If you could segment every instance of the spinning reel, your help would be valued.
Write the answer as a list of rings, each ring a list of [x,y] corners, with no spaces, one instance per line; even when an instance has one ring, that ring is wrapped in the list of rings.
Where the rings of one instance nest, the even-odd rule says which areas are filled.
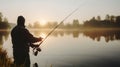
[[[36,57],[38,54],[38,52],[41,52],[41,49],[38,44],[36,44],[30,43],[30,45],[33,49],[33,53]]]
[[[36,47],[34,48],[33,49],[33,53],[36,57],[38,54],[38,52],[41,52],[41,48],[40,47]]]

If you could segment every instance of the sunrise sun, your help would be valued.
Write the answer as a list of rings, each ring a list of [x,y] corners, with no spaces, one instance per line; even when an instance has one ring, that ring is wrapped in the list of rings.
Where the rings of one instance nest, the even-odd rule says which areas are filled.
[[[47,22],[47,20],[43,19],[41,19],[40,22],[41,25],[45,25]]]

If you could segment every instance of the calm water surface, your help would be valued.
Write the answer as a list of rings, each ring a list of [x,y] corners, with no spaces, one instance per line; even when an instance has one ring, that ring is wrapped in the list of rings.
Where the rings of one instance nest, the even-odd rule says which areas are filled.
[[[30,53],[31,61],[31,67],[32,67],[32,64],[37,63],[38,63],[39,67],[120,67],[120,30],[100,30],[84,31],[80,31],[76,30],[72,31],[65,30],[67,31],[62,31],[60,30],[55,32],[45,40],[41,46],[42,51],[37,55],[39,56],[34,56],[31,49]],[[7,50],[9,57],[13,58],[12,51],[12,46],[10,32],[8,31],[1,31],[0,34],[0,46],[5,49]],[[37,37],[41,36],[45,36],[47,35],[49,31],[47,31],[31,30],[30,32]]]

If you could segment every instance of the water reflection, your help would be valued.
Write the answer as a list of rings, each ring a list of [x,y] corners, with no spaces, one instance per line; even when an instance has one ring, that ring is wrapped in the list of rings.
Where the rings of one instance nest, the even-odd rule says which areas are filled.
[[[100,41],[102,36],[103,37],[104,37],[106,42],[117,40],[120,40],[120,30],[93,30],[87,31],[73,30],[57,30],[50,35],[56,37],[61,36],[62,37],[66,35],[72,35],[74,39],[75,38],[78,38],[80,34],[82,34],[87,37],[92,38],[90,39]],[[33,34],[34,35],[38,37],[41,35],[45,36],[44,37],[51,31],[49,30],[31,30],[31,31]],[[0,45],[2,45],[4,40],[6,41],[8,38],[10,31],[0,31]]]
[[[0,44],[1,46],[4,42],[5,41],[7,40],[9,35],[9,31],[0,31]]]
[[[59,36],[63,37],[65,35],[72,35],[74,38],[78,38],[81,32],[82,33],[84,32],[77,30],[71,30],[73,31],[69,30],[57,30],[51,34],[51,36],[58,37]],[[36,30],[37,31],[33,30],[35,31],[30,31],[33,32],[34,35],[40,36],[41,33],[44,33],[46,35],[51,31],[49,30],[40,30],[42,31],[38,30],[40,31]]]
[[[82,34],[87,37],[92,38],[90,39],[100,41],[103,36],[106,42],[107,42],[115,40],[120,40],[120,30],[91,30],[87,31],[83,30],[85,31],[75,30],[70,31],[72,30],[57,30],[51,34],[51,36],[58,37],[59,36],[63,37],[65,35],[72,35],[74,39],[75,38],[78,38],[80,34]],[[40,36],[41,33],[44,33],[46,36],[50,31],[49,30],[43,31],[45,30],[37,31],[38,30],[34,31],[34,33],[32,34],[39,36]]]
[[[100,41],[102,36],[103,37],[104,37],[106,42],[107,42],[115,40],[120,40],[120,30],[96,30],[94,31],[84,31],[83,34],[88,37],[89,37],[94,40]]]

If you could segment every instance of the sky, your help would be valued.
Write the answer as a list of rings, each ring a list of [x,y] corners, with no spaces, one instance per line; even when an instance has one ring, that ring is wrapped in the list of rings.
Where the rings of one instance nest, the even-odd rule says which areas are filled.
[[[26,21],[26,23],[32,23],[38,21],[44,24],[46,20],[47,21],[52,21],[50,22],[55,21],[59,22],[61,21],[69,14],[77,8],[79,8],[79,10],[78,10],[64,22],[67,23],[72,22],[74,18],[75,19],[78,19],[80,22],[81,23],[86,20],[88,20],[95,16],[95,17],[99,15],[100,16],[104,19],[106,15],[106,14],[113,15],[117,16],[120,15],[120,0],[0,0],[0,12],[2,12],[3,16],[7,18],[9,22],[14,23],[16,23],[17,18],[19,15],[23,15],[25,17]]]

